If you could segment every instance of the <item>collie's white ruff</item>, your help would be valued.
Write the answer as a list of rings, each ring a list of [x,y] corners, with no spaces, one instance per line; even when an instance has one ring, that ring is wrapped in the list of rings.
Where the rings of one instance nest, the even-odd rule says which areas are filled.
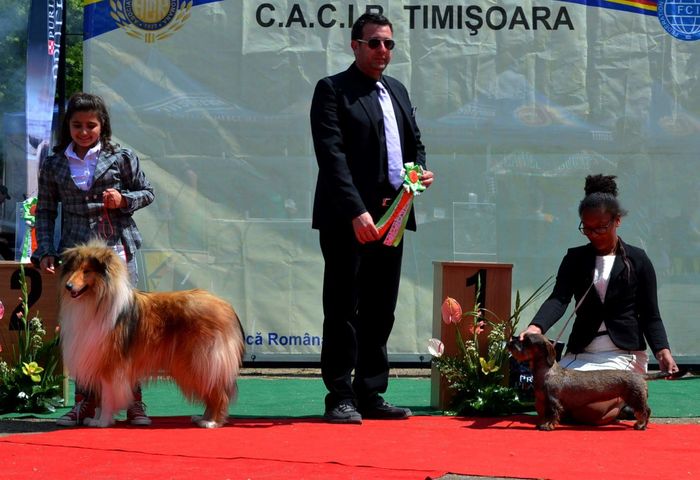
[[[114,414],[128,407],[133,399],[133,388],[139,381],[161,374],[170,374],[188,400],[202,402],[207,406],[203,416],[192,418],[199,426],[208,428],[219,427],[227,421],[229,402],[235,398],[237,377],[241,366],[244,344],[242,329],[237,314],[228,302],[204,290],[147,293],[131,288],[126,266],[116,253],[103,242],[96,240],[64,251],[60,280],[63,286],[60,305],[61,346],[64,362],[77,384],[96,393],[101,409],[94,419],[86,420],[87,425],[105,427],[114,424]]]

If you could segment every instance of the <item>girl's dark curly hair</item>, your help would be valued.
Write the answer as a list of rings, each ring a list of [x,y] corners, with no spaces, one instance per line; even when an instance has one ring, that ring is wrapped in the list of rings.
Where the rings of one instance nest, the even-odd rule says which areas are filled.
[[[100,142],[103,150],[109,153],[114,153],[118,146],[112,143],[111,138],[112,132],[110,118],[105,102],[100,96],[83,92],[79,92],[72,95],[70,98],[64,115],[62,121],[57,145],[53,149],[54,153],[63,153],[72,141],[70,133],[70,122],[74,113],[79,112],[94,112],[100,121],[101,127]]]
[[[616,176],[612,175],[595,174],[597,175],[587,175],[584,188],[585,196],[581,201],[578,208],[579,216],[586,210],[599,210],[610,213],[613,218],[621,217],[626,215],[627,211],[621,207],[617,197],[618,192],[617,185],[615,181]]]

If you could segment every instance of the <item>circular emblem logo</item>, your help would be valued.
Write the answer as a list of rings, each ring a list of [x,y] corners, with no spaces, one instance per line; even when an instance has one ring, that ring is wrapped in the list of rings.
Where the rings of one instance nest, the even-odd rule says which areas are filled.
[[[657,14],[660,22],[664,29],[675,38],[686,41],[692,41],[700,39],[700,0],[658,0],[657,7]]]
[[[130,36],[142,39],[149,43],[169,37],[179,30],[190,15],[190,11],[194,0],[110,0],[111,14],[117,25],[121,28]]]
[[[178,8],[177,0],[124,0],[124,11],[129,21],[135,26],[143,30],[160,30],[173,20]]]

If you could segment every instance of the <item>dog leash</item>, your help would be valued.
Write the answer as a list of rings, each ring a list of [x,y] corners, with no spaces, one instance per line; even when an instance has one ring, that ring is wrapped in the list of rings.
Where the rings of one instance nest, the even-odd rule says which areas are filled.
[[[579,300],[576,305],[574,309],[566,321],[560,332],[554,342],[554,345],[558,343],[572,317],[574,316],[594,284],[593,280],[584,294]]]
[[[114,233],[114,229],[111,221],[107,207],[103,203],[103,211],[99,226],[100,234],[104,240],[108,240],[112,237]]]

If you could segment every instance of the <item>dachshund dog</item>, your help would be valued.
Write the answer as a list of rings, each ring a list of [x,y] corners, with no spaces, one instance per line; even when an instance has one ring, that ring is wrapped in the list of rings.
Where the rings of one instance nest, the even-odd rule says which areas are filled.
[[[596,402],[620,398],[634,411],[636,422],[633,427],[637,430],[645,430],[652,411],[647,404],[648,392],[646,380],[667,377],[667,372],[644,375],[635,372],[616,370],[581,371],[562,368],[557,362],[553,345],[543,334],[525,334],[523,341],[516,338],[508,342],[508,349],[517,361],[529,361],[535,393],[535,406],[538,416],[537,429],[547,431],[555,430],[564,414],[574,409]]]

